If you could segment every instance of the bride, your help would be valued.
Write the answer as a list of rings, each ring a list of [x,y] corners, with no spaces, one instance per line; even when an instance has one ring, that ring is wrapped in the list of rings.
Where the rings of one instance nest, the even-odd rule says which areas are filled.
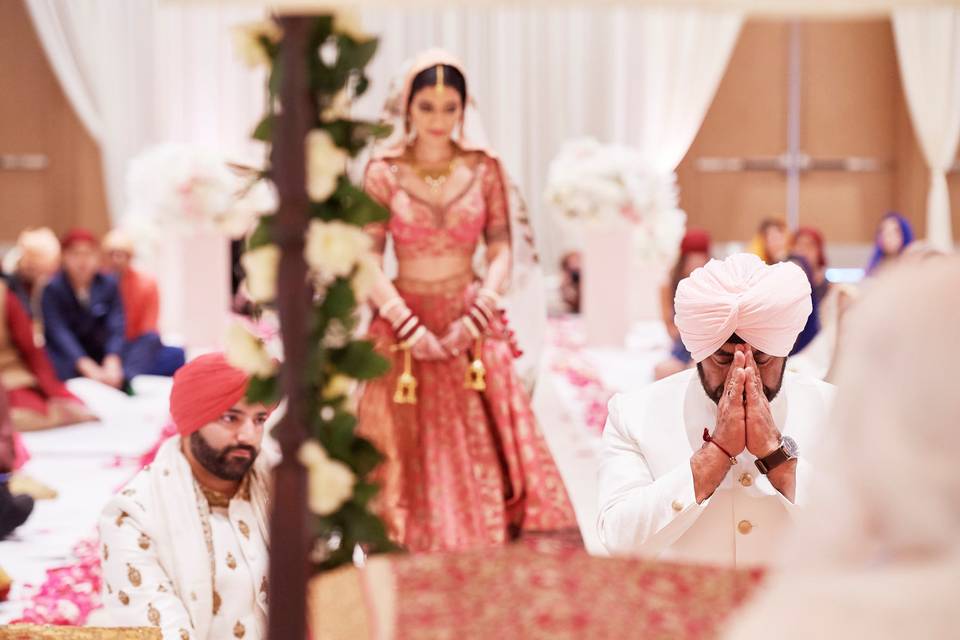
[[[381,258],[391,235],[400,272],[393,282],[381,271],[371,299],[377,311],[369,332],[379,351],[393,362],[392,373],[365,386],[359,405],[360,431],[387,455],[377,475],[382,488],[377,507],[395,540],[413,551],[459,550],[502,544],[526,532],[575,528],[574,514],[561,478],[535,422],[529,399],[512,361],[520,354],[502,309],[502,295],[534,257],[529,229],[496,155],[465,135],[477,127],[462,66],[444,51],[422,53],[408,71],[390,108],[400,121],[391,140],[376,149],[364,175],[364,190],[390,211],[389,221],[368,227]],[[484,276],[475,275],[473,258],[481,238],[485,246]]]

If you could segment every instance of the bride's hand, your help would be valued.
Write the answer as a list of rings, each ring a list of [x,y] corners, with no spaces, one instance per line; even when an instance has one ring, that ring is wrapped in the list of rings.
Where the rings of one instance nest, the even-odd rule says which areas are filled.
[[[467,349],[472,343],[474,339],[462,322],[458,320],[453,323],[440,341],[444,349],[453,357],[457,357]]]
[[[438,360],[447,359],[450,354],[446,351],[441,343],[432,332],[428,331],[411,347],[411,354],[414,359],[419,360]]]

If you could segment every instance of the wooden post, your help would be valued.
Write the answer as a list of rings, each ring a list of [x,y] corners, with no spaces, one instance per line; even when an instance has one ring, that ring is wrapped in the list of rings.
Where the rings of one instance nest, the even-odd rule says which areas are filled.
[[[308,223],[304,142],[312,120],[306,63],[309,18],[290,16],[279,19],[283,32],[280,59],[282,83],[279,91],[281,107],[275,124],[271,159],[273,176],[279,195],[280,204],[275,227],[275,239],[282,252],[279,268],[278,305],[284,350],[284,362],[281,374],[282,392],[288,402],[286,415],[274,432],[282,448],[283,460],[276,470],[270,529],[270,607],[268,637],[274,640],[303,640],[306,636],[306,584],[308,576],[309,536],[308,530],[306,473],[297,459],[297,451],[307,436],[307,402],[305,381],[310,300],[306,279],[307,267],[303,256],[304,238]]]

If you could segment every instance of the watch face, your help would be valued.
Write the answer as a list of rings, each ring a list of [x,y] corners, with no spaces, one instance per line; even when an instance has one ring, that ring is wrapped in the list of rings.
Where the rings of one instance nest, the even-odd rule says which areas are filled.
[[[785,452],[792,458],[798,456],[799,448],[797,442],[792,438],[788,436],[784,436],[782,440],[782,447]]]

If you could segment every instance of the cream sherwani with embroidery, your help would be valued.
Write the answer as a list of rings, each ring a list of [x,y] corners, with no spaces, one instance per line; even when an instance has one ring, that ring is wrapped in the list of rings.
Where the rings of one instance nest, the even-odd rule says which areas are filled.
[[[603,449],[599,478],[599,536],[611,553],[649,556],[681,561],[741,566],[773,564],[797,509],[802,507],[813,473],[805,457],[817,442],[833,397],[833,387],[822,381],[786,372],[781,391],[770,406],[780,433],[794,437],[800,448],[797,476],[796,504],[784,498],[756,468],[754,456],[744,449],[713,495],[700,504],[696,502],[690,458],[702,445],[703,428],[715,428],[717,406],[704,392],[696,370],[692,368],[630,394],[619,394],[610,401],[608,420],[603,433]]]
[[[269,467],[263,451],[235,497],[225,506],[211,506],[195,479],[180,447],[180,437],[171,438],[162,446],[153,464],[143,470],[106,505],[99,523],[103,572],[102,601],[113,623],[119,626],[156,626],[162,629],[164,640],[214,640],[241,638],[256,640],[265,636],[267,604],[267,506]]]

